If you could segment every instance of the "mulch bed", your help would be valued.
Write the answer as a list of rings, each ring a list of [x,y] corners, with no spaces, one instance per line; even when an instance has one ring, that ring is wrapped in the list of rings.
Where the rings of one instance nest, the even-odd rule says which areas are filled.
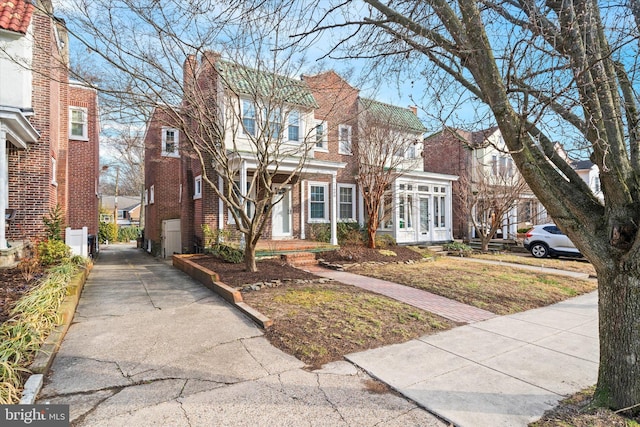
[[[258,272],[252,272],[244,271],[244,263],[236,264],[225,262],[211,255],[202,255],[204,256],[192,257],[190,260],[211,270],[219,274],[221,281],[230,286],[234,287],[257,282],[267,282],[272,280],[295,279],[317,279],[317,276],[295,268],[278,259],[266,259],[257,261]]]
[[[386,255],[380,252],[380,248],[373,249],[362,246],[344,246],[337,250],[318,253],[316,257],[330,263],[359,263],[368,261],[377,262],[404,262],[412,260],[415,261],[422,259],[421,254],[407,247],[401,246],[394,246],[382,249],[384,251],[393,251],[397,256],[392,256]]]
[[[38,283],[36,277],[28,282],[18,268],[9,268],[11,269],[2,268],[0,271],[0,324],[5,322],[9,317],[9,313],[17,301],[28,291]]]

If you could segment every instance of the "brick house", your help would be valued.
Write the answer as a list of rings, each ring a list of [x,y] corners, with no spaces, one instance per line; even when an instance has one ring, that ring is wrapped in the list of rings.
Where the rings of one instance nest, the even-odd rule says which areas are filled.
[[[337,224],[341,221],[365,223],[365,215],[362,199],[354,175],[358,165],[350,147],[357,146],[361,111],[373,105],[371,100],[363,100],[355,89],[333,71],[313,76],[305,76],[299,80],[255,70],[222,60],[218,55],[209,52],[199,61],[193,57],[186,58],[184,76],[194,76],[191,81],[185,80],[186,89],[196,88],[203,104],[214,100],[226,114],[225,121],[235,116],[235,122],[227,123],[222,139],[237,170],[238,188],[245,189],[260,165],[249,143],[250,133],[262,126],[277,126],[283,148],[306,145],[310,150],[301,168],[299,156],[284,156],[272,167],[278,170],[273,180],[282,199],[274,205],[269,223],[261,237],[272,240],[313,238],[314,228],[320,226],[329,227],[331,244],[337,244]],[[201,226],[205,224],[215,230],[235,230],[234,220],[228,209],[203,179],[203,175],[208,176],[212,184],[222,188],[224,182],[205,158],[205,164],[212,169],[203,174],[200,161],[189,148],[179,124],[189,121],[178,117],[180,109],[157,108],[148,124],[145,139],[145,191],[147,198],[145,225],[146,248],[150,252],[167,256],[174,252],[191,252],[201,244],[203,237]],[[451,182],[455,177],[422,172],[422,163],[418,161],[419,167],[398,179],[390,191],[390,213],[403,205],[409,223],[389,218],[381,231],[391,234],[400,242],[450,241]],[[285,97],[279,119],[273,120],[270,113],[261,113],[260,98],[270,96],[261,92],[266,87],[273,91],[272,82]],[[438,191],[438,208],[442,213],[442,227],[429,235],[426,229],[430,214],[420,196],[423,192],[433,198],[433,191]],[[411,131],[419,142],[418,155],[421,150],[424,128],[412,111],[380,103],[374,105],[397,110],[415,126]],[[183,100],[182,111],[190,106]],[[406,210],[407,193],[411,208]],[[401,228],[399,223],[416,225]],[[250,90],[248,82],[258,82]],[[230,92],[234,97],[225,97]]]
[[[465,210],[459,195],[472,193],[473,188],[461,188],[469,185],[477,179],[489,179],[502,171],[508,171],[515,176],[518,172],[513,163],[497,126],[482,130],[474,132],[451,128],[446,128],[425,138],[424,143],[425,150],[424,161],[425,170],[443,173],[454,173],[461,177],[453,186],[453,236],[457,239],[468,240],[476,236],[471,224],[470,215],[474,214]],[[517,204],[502,219],[502,226],[500,230],[500,236],[506,239],[515,237],[518,229],[548,221],[545,208],[527,187],[527,190],[519,194]],[[486,169],[481,178],[477,176],[478,167]]]
[[[97,92],[68,79],[68,36],[63,23],[52,17],[52,1],[0,0],[0,42],[8,46],[0,55],[0,169],[0,204],[8,213],[0,218],[0,251],[8,249],[8,239],[13,248],[21,246],[20,240],[39,240],[45,237],[43,218],[58,204],[65,214],[66,226],[74,228],[87,227],[90,234],[98,234],[98,204],[97,195],[99,130]]]

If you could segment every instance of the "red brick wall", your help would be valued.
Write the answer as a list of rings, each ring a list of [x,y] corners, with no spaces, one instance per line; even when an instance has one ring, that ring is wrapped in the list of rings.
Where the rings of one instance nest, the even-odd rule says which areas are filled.
[[[316,151],[314,155],[316,159],[348,163],[346,167],[337,172],[337,184],[356,184],[354,177],[358,169],[357,154],[345,155],[339,154],[339,125],[344,124],[352,126],[352,146],[354,150],[358,150],[358,104],[359,90],[351,86],[341,77],[333,71],[329,71],[313,76],[303,76],[304,80],[309,86],[319,106],[315,111],[315,119],[326,121],[328,129],[328,153]],[[329,183],[327,198],[329,199],[329,217],[331,210],[331,195],[333,191],[330,184],[331,180],[329,176],[318,175],[311,180],[313,181]],[[308,204],[309,189],[305,186],[305,222],[309,220]],[[356,206],[356,219],[360,217],[358,202],[360,189],[356,188],[354,199]],[[306,234],[309,234],[309,226],[306,226]],[[299,200],[299,189],[297,199]]]
[[[87,108],[88,116],[88,141],[78,140],[69,140],[67,135],[69,157],[68,166],[68,225],[75,229],[87,226],[89,234],[98,234],[98,198],[96,193],[99,170],[99,131],[97,103],[97,94],[94,90],[77,86],[70,86],[69,90],[70,106]],[[68,136],[68,108],[66,118],[63,127]]]
[[[181,218],[179,200],[180,194],[181,158],[162,156],[162,126],[168,126],[172,123],[171,116],[158,108],[149,123],[145,139],[145,186],[148,196],[148,203],[145,207],[145,228],[144,232],[146,240],[151,240],[155,251],[159,246],[161,241],[162,221],[168,219],[174,219]],[[154,203],[150,203],[150,189],[154,185]],[[185,196],[183,188],[183,201]],[[180,139],[179,146],[183,143]]]
[[[45,232],[43,219],[57,203],[58,189],[53,183],[51,157],[59,159],[59,166],[64,166],[65,153],[60,154],[60,150],[66,150],[64,146],[60,147],[60,127],[59,122],[62,109],[61,103],[65,100],[66,85],[62,85],[57,82],[66,78],[66,72],[62,70],[54,33],[54,25],[50,18],[36,10],[31,18],[34,31],[32,106],[35,114],[29,119],[40,135],[39,140],[25,151],[12,150],[9,156],[9,207],[17,209],[16,219],[9,225],[7,236],[10,239],[22,239],[39,240],[45,237]]]
[[[424,170],[430,172],[458,175],[462,181],[469,182],[468,176],[470,169],[472,151],[463,140],[471,142],[471,132],[457,130],[459,137],[457,137],[450,132],[445,130],[424,140]],[[452,224],[453,238],[458,239],[468,239],[468,213],[461,203],[460,197],[461,191],[461,181],[453,181],[452,186],[452,207],[453,211]]]

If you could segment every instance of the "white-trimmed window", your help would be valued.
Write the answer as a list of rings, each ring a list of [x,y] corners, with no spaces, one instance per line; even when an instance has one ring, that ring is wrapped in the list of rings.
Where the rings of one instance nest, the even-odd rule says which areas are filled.
[[[355,185],[351,184],[338,184],[338,219],[342,221],[355,221],[356,217],[355,198]]]
[[[144,204],[145,206],[148,205],[148,193],[149,193],[148,189],[145,189],[144,194]]]
[[[445,196],[434,196],[434,206],[435,226],[439,228],[444,228],[446,225],[446,200]]]
[[[309,222],[328,222],[328,183],[313,183],[309,182]]]
[[[198,199],[202,198],[202,177],[203,176],[199,175],[194,178],[194,192],[193,199]]]
[[[340,124],[338,129],[339,133],[338,137],[339,141],[339,151],[338,149],[339,154],[352,155],[352,127],[349,125]]]
[[[413,195],[406,193],[400,193],[398,197],[398,203],[399,229],[413,229]]]
[[[385,192],[381,201],[379,215],[380,220],[379,229],[392,229],[393,227],[394,216],[393,205],[393,201],[391,192]]]
[[[242,100],[242,115],[243,133],[247,135],[256,136],[256,108],[254,103],[248,100]]]
[[[316,121],[315,128],[315,149],[319,151],[328,151],[327,128],[327,123],[324,121]]]
[[[177,129],[164,127],[162,129],[162,156],[175,157],[179,157],[178,146],[179,148],[179,133]]]
[[[55,186],[59,185],[57,183],[56,175],[57,177],[57,160],[53,157],[51,157],[51,184]]]
[[[255,214],[255,206],[251,199],[255,199],[255,191],[251,187],[252,184],[249,179],[246,183],[246,205],[245,209],[249,218],[253,218]],[[241,202],[242,200],[242,196],[239,191],[240,189],[240,181],[238,180],[234,182],[232,190],[238,201]],[[235,224],[235,219],[232,213],[231,209],[228,209],[228,217],[227,224]]]
[[[300,124],[300,112],[297,110],[291,110],[288,115],[288,140],[290,141],[299,142],[300,140],[301,129]]]
[[[88,112],[87,108],[77,107],[69,107],[69,135],[70,139],[81,140],[88,140]]]
[[[270,132],[270,137],[274,139],[278,139],[281,137],[282,127],[282,116],[281,112],[279,108],[274,108],[269,111],[265,111],[265,116],[268,117],[268,124]]]
[[[150,187],[149,196],[149,202],[150,204],[154,204],[155,189],[155,185],[151,185]]]
[[[410,143],[406,150],[405,157],[408,159],[415,159],[416,157],[416,146],[414,143]]]

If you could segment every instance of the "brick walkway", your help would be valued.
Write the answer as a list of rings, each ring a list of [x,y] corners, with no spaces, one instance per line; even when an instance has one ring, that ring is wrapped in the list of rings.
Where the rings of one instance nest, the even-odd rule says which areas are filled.
[[[330,278],[343,283],[359,287],[397,300],[457,322],[472,323],[489,319],[497,316],[496,314],[418,289],[391,282],[350,273],[326,269],[319,266],[305,266],[304,269],[321,277]]]

